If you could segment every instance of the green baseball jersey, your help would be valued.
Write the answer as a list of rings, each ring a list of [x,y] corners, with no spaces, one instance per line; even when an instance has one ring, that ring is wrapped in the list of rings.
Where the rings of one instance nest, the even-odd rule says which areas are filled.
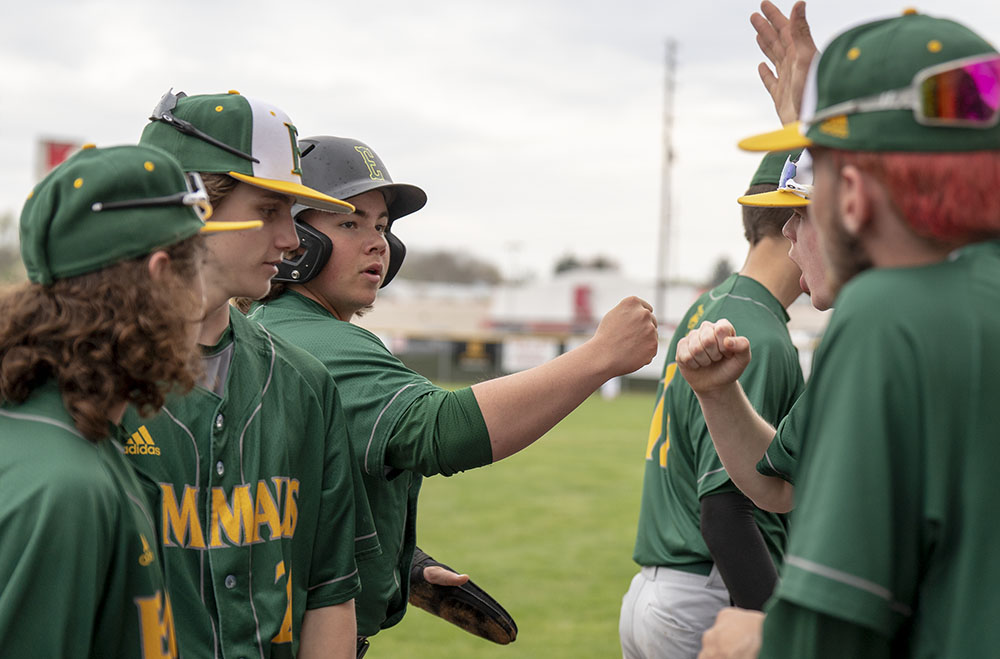
[[[403,617],[408,597],[408,576],[416,541],[417,500],[422,477],[437,474],[448,475],[492,462],[492,451],[486,426],[470,388],[447,393],[403,365],[374,334],[349,322],[340,321],[319,304],[296,293],[288,291],[275,300],[255,307],[249,317],[320,359],[339,386],[352,438],[383,550],[382,557],[359,564],[363,591],[356,601],[358,634],[368,636],[397,623]]]
[[[159,416],[146,420],[129,411],[123,425],[130,434],[124,450],[147,483],[157,510],[167,576],[183,653],[194,657],[292,657],[296,655],[304,610],[339,604],[356,597],[360,588],[355,558],[378,550],[371,519],[367,529],[357,530],[355,500],[362,491],[336,386],[315,359],[260,327],[232,308],[229,327],[217,345],[204,351],[209,355],[233,347],[223,396],[198,386],[185,396],[170,398]],[[357,505],[366,506],[363,494]]]
[[[642,566],[669,566],[708,574],[713,561],[700,531],[700,500],[710,494],[736,490],[716,453],[696,396],[683,378],[678,376],[675,360],[677,342],[704,321],[730,320],[737,332],[751,340],[753,358],[740,380],[750,400],[765,418],[774,423],[785,415],[802,390],[803,380],[797,353],[787,330],[788,316],[781,304],[767,289],[753,279],[734,274],[723,283],[699,297],[685,315],[671,341],[658,391],[645,454],[645,470],[637,536],[633,559]],[[780,561],[786,538],[786,522],[783,516],[756,510],[755,519],[776,565]]]
[[[805,405],[800,404],[804,397],[800,396],[786,416],[780,422],[777,426],[776,433],[763,456],[757,465],[757,471],[764,475],[778,477],[794,484],[798,459],[799,443],[801,435],[801,425],[803,421]]]
[[[795,521],[776,601],[782,605],[782,626],[765,623],[764,657],[834,656],[839,639],[820,636],[810,648],[787,645],[800,623],[813,625],[817,613],[890,638],[896,657],[992,657],[1000,643],[1000,600],[994,595],[1000,576],[995,547],[1000,546],[1000,527],[992,517],[998,491],[997,466],[1000,462],[1000,297],[1000,242],[967,246],[942,263],[920,267],[869,270],[855,277],[841,290],[831,322],[817,355],[815,371],[805,394]]]
[[[121,430],[111,427],[113,438],[91,443],[77,431],[54,381],[37,388],[22,405],[0,405],[0,647],[4,656],[79,658],[104,657],[163,659],[179,656],[171,603],[164,587],[164,577],[153,517],[134,473],[122,454]]]

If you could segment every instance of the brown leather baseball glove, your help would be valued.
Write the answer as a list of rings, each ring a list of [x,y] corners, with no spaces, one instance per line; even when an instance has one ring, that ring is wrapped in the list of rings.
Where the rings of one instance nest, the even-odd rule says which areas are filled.
[[[436,561],[417,547],[411,564],[409,602],[475,635],[502,645],[511,643],[516,639],[517,626],[510,614],[497,602],[471,580],[460,586],[443,586],[427,582],[424,577],[424,567],[439,566],[453,572],[452,568]]]

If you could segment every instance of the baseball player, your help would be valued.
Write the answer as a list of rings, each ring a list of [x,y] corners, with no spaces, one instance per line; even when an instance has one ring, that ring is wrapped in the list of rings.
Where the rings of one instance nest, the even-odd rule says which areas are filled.
[[[191,96],[167,93],[156,107],[139,143],[158,146],[176,156],[185,170],[200,172],[216,207],[215,218],[224,222],[261,221],[261,231],[208,239],[205,282],[206,313],[199,331],[204,375],[192,393],[169,400],[160,416],[150,421],[128,414],[126,453],[154,490],[167,576],[175,607],[175,619],[184,652],[193,656],[272,657],[354,656],[356,635],[353,601],[360,589],[356,560],[378,552],[377,540],[358,475],[337,390],[320,363],[237,312],[227,301],[234,296],[260,297],[267,292],[283,253],[299,244],[290,213],[293,201],[341,214],[354,207],[301,184],[294,123],[277,107],[235,93]],[[356,502],[365,512],[356,522]]]
[[[805,393],[796,478],[796,515],[780,584],[765,619],[737,614],[720,618],[718,634],[706,634],[703,657],[734,656],[722,645],[729,623],[763,630],[760,654],[767,657],[991,656],[1000,641],[994,622],[1000,606],[987,592],[1000,581],[992,548],[1000,533],[990,517],[991,503],[998,493],[994,467],[1000,455],[995,435],[1000,419],[995,401],[1000,393],[1000,298],[996,283],[1000,268],[1000,186],[1000,53],[963,24],[907,12],[901,17],[865,23],[839,34],[814,62],[806,82],[800,122],[741,143],[746,149],[808,147],[814,159],[814,188],[806,221],[815,223],[837,297],[834,315],[818,352],[812,380]],[[684,372],[693,386],[711,394],[714,370],[746,359],[747,341],[724,331],[693,336],[688,349],[700,367]],[[804,20],[804,7],[797,3],[792,18]]]
[[[623,654],[625,658],[696,657],[701,645],[701,635],[730,601],[743,608],[760,609],[773,590],[786,539],[786,521],[782,516],[760,511],[734,486],[716,453],[693,392],[683,378],[676,378],[675,352],[679,339],[702,322],[727,317],[755,345],[755,358],[741,380],[756,409],[775,422],[786,414],[804,386],[797,353],[788,332],[786,307],[800,295],[798,267],[788,257],[788,241],[780,234],[791,210],[743,206],[743,221],[749,248],[744,266],[720,285],[700,296],[686,313],[671,342],[649,432],[638,529],[633,559],[642,567],[622,600],[619,630]],[[766,155],[752,180],[748,194],[774,190],[790,153]]]
[[[122,450],[128,436],[119,424],[127,403],[149,413],[159,410],[169,387],[191,388],[197,371],[195,336],[201,309],[201,232],[232,228],[203,220],[212,214],[208,198],[196,177],[187,179],[175,159],[158,149],[130,146],[99,149],[87,145],[37,184],[24,206],[20,221],[21,254],[30,282],[0,294],[0,644],[6,657],[84,657],[177,658],[173,603],[165,588],[157,525]]]
[[[427,196],[416,186],[393,183],[381,159],[365,144],[348,138],[319,137],[301,141],[304,182],[348,201],[358,209],[348,217],[305,209],[296,215],[306,252],[287,264],[288,289],[252,311],[249,317],[320,358],[339,386],[383,550],[381,558],[360,565],[363,589],[357,603],[358,634],[365,638],[397,623],[404,615],[407,599],[407,579],[415,549],[417,499],[422,477],[437,474],[448,475],[503,459],[533,443],[611,377],[631,372],[650,361],[657,348],[655,321],[648,303],[629,297],[604,317],[594,337],[582,346],[539,367],[451,392],[442,390],[403,365],[372,333],[348,321],[375,301],[378,289],[396,272],[404,254],[391,228],[395,220],[422,207]]]

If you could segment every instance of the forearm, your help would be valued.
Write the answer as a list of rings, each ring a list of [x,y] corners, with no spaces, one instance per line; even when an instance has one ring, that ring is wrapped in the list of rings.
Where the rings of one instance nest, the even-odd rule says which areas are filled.
[[[706,393],[696,392],[704,418],[717,452],[725,469],[733,483],[760,508],[774,512],[786,512],[792,508],[793,485],[781,479],[760,474],[755,466],[763,456],[777,431],[757,413],[737,381]]]
[[[303,617],[298,658],[303,659],[354,659],[357,651],[357,632],[354,603],[353,599],[341,604],[308,610]]]
[[[494,461],[510,456],[534,442],[559,422],[611,377],[617,374],[592,340],[538,367],[474,385],[472,388],[488,429]]]

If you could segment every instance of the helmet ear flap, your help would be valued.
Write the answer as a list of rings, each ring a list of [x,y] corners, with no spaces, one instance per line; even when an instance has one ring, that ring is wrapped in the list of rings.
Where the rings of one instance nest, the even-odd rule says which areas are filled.
[[[278,273],[272,278],[272,282],[285,283],[305,283],[316,277],[326,264],[332,253],[332,242],[326,235],[300,220],[296,219],[295,226],[300,242],[299,248],[295,255],[289,258],[284,258],[278,268]]]
[[[389,260],[385,276],[380,287],[385,287],[394,277],[400,268],[406,254],[406,248],[399,238],[394,235],[391,231],[387,230],[385,235],[389,248]]]

